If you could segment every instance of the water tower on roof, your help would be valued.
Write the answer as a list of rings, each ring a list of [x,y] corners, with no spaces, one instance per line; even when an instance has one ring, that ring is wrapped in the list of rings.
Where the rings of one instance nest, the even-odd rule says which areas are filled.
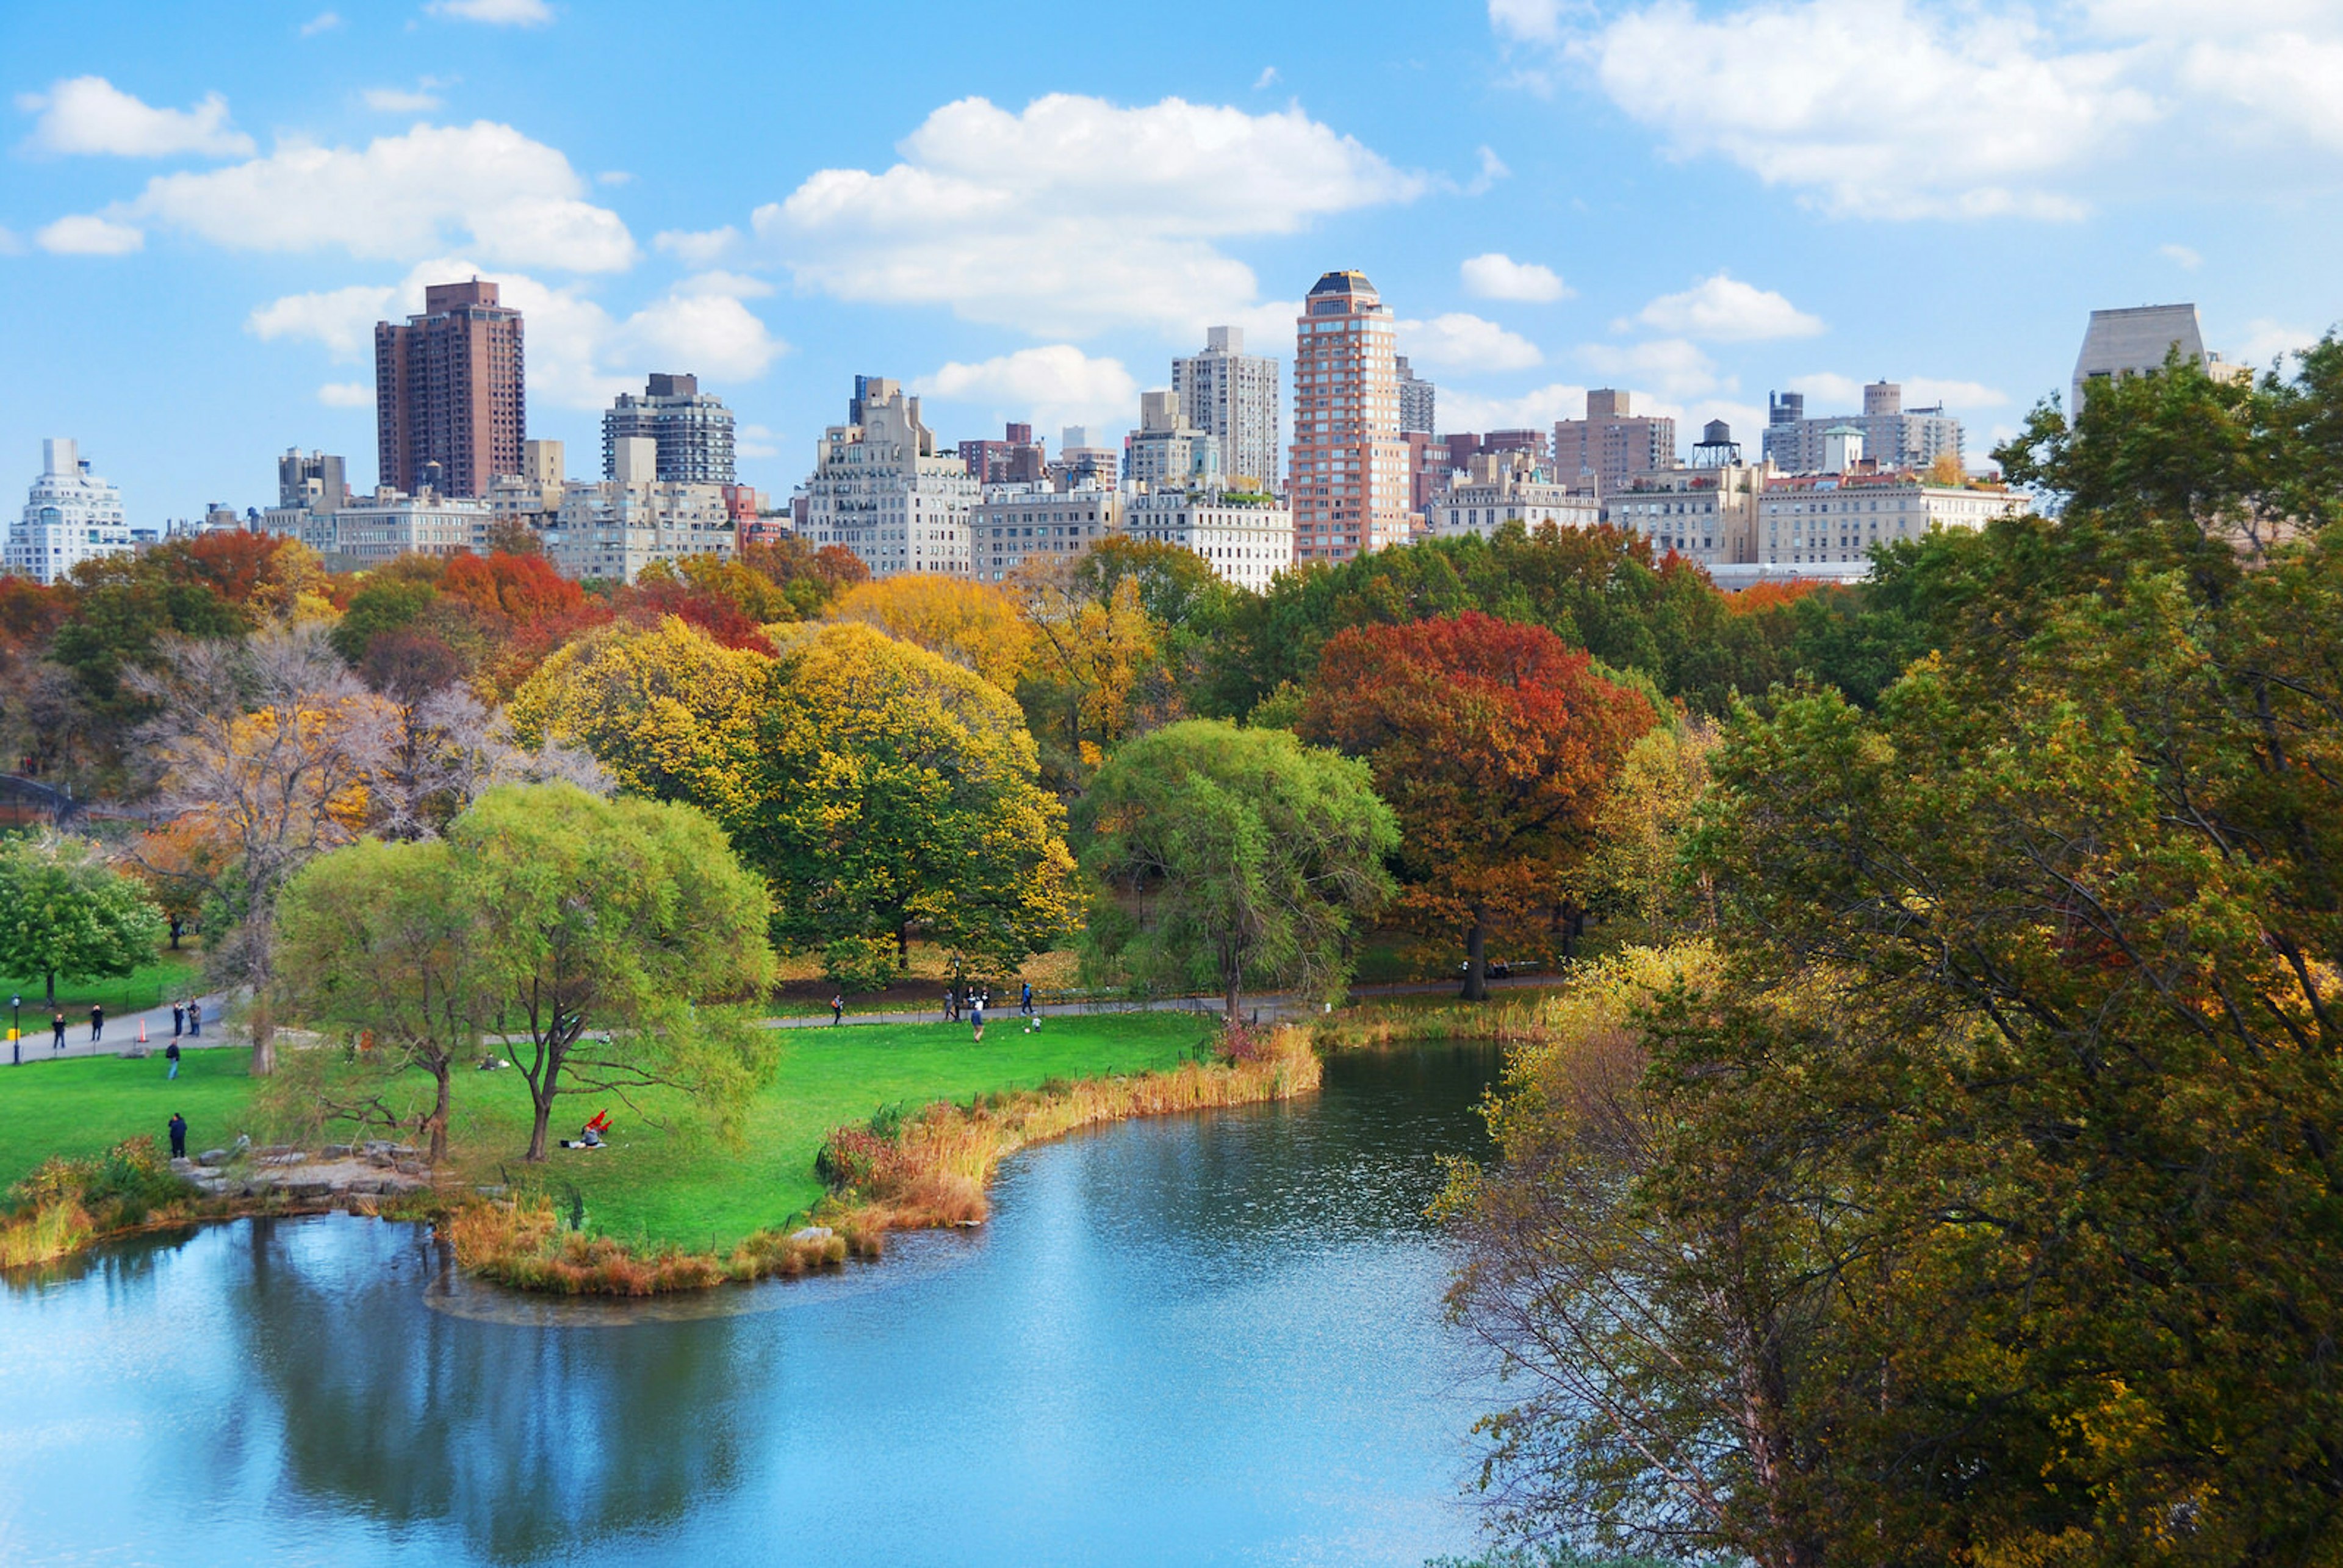
[[[1722,419],[1714,419],[1704,424],[1702,440],[1692,447],[1691,464],[1694,467],[1718,467],[1739,465],[1742,460],[1741,445],[1733,439],[1729,424]]]

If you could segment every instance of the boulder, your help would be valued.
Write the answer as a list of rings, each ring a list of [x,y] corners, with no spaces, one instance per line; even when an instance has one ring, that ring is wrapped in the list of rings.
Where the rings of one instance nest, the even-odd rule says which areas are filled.
[[[216,1166],[225,1163],[229,1157],[229,1151],[225,1149],[216,1148],[202,1151],[197,1157],[198,1162],[206,1166]]]

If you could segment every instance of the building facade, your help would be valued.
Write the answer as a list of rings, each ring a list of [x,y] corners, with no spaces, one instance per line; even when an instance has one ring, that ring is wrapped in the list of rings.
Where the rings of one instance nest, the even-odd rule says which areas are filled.
[[[1406,356],[1398,356],[1395,360],[1401,430],[1403,434],[1434,434],[1437,428],[1436,387],[1431,381],[1418,377],[1413,371]]]
[[[1393,317],[1364,275],[1353,270],[1324,274],[1311,289],[1297,324],[1294,431],[1288,477],[1296,562],[1336,561],[1407,541],[1413,529],[1411,455],[1401,430]]]
[[[1762,438],[1762,455],[1785,474],[1833,471],[1828,462],[1831,434],[1842,428],[1853,428],[1862,434],[1864,454],[1876,459],[1883,469],[1926,470],[1942,456],[1963,460],[1964,433],[1960,420],[1946,413],[1942,405],[1906,411],[1903,408],[1901,385],[1884,381],[1867,385],[1864,390],[1864,410],[1861,415],[1806,417],[1803,394],[1769,394],[1768,424]]]
[[[1759,561],[1761,508],[1772,472],[1768,465],[1740,462],[1735,459],[1705,466],[1676,467],[1636,475],[1605,498],[1605,520],[1647,541],[1654,557],[1681,556],[1714,572],[1728,566],[1751,566]]]
[[[2252,367],[2229,363],[2205,347],[2197,307],[2192,303],[2092,311],[2070,384],[2069,419],[2079,419],[2091,384],[2097,380],[2144,375],[2162,368],[2168,355],[2177,352],[2182,360],[2198,365],[2215,380],[2251,379]]]
[[[1548,522],[1564,529],[1595,527],[1602,519],[1603,505],[1592,493],[1574,490],[1557,482],[1549,468],[1526,451],[1473,455],[1446,488],[1433,497],[1428,510],[1428,533],[1436,538],[1475,535],[1485,538],[1511,522],[1534,531]]]
[[[603,477],[615,478],[615,443],[628,438],[649,438],[656,444],[659,479],[665,482],[728,485],[735,481],[735,417],[719,397],[699,391],[696,375],[650,373],[644,395],[620,394],[603,417]]]
[[[136,537],[126,520],[119,487],[92,473],[89,461],[79,457],[75,440],[52,437],[43,440],[43,471],[33,482],[18,522],[9,532],[5,550],[7,572],[44,585],[55,583],[82,560],[127,551],[156,538],[151,529],[145,539]]]
[[[958,453],[968,473],[980,486],[1041,483],[1046,476],[1045,454],[1041,444],[1034,439],[1031,424],[1008,423],[1001,440],[970,439],[958,443]]]
[[[1604,494],[1624,485],[1633,475],[1665,469],[1676,462],[1676,426],[1673,417],[1632,415],[1630,394],[1615,388],[1598,388],[1588,391],[1586,416],[1584,419],[1557,421],[1554,432],[1553,467],[1558,481],[1574,487],[1592,487]]]
[[[1061,562],[1077,558],[1104,539],[1122,533],[1125,496],[1114,487],[1090,482],[1061,490],[1046,483],[988,486],[970,517],[973,576],[980,581],[1001,582],[1031,561]]]
[[[463,552],[485,553],[495,510],[487,499],[443,496],[429,489],[410,495],[386,486],[327,512],[305,511],[298,518],[301,540],[323,557],[331,570],[370,570],[408,553],[446,558]]]
[[[933,435],[920,423],[919,403],[890,378],[857,376],[847,424],[827,427],[818,451],[816,470],[806,485],[807,514],[800,536],[816,548],[835,544],[851,550],[878,578],[907,572],[970,573],[970,516],[980,497],[980,487],[956,456],[938,456]]]
[[[321,511],[332,511],[350,498],[344,459],[338,456],[290,448],[279,459],[279,507]]]
[[[523,319],[520,311],[499,306],[497,284],[475,280],[426,287],[426,310],[401,326],[385,322],[375,328],[379,484],[414,494],[434,480],[439,493],[458,497],[483,497],[496,475],[520,472],[525,428]]]
[[[558,511],[539,537],[548,562],[563,576],[579,580],[634,581],[643,568],[656,561],[674,561],[699,556],[730,558],[737,553],[738,526],[728,507],[722,486],[677,483],[639,477],[565,486]]]
[[[2029,499],[2001,486],[1937,486],[1911,472],[1869,471],[1866,464],[1849,473],[1779,477],[1768,482],[1758,503],[1759,532],[1755,552],[1758,563],[1773,574],[1854,580],[1868,574],[1873,546],[1917,538],[1936,528],[1981,528],[1997,518],[2024,515]]]
[[[1170,490],[1130,497],[1125,503],[1124,531],[1131,539],[1159,542],[1187,550],[1202,559],[1224,580],[1256,592],[1266,591],[1279,573],[1292,566],[1294,554],[1294,519],[1289,508],[1270,497],[1252,492],[1233,494],[1206,489],[1185,493]]]
[[[1177,391],[1157,390],[1141,394],[1141,427],[1126,437],[1121,476],[1127,483],[1147,487],[1218,485],[1224,472],[1219,439],[1190,421],[1181,408]]]
[[[1278,487],[1281,470],[1280,367],[1274,357],[1247,354],[1241,327],[1208,327],[1206,347],[1202,353],[1172,360],[1172,388],[1180,413],[1191,426],[1218,438],[1222,470],[1232,479],[1254,480],[1253,488],[1273,493]]]

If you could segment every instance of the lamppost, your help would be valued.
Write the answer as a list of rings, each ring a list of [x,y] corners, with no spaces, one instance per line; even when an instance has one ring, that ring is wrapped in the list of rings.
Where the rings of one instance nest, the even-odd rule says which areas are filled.
[[[21,1065],[21,994],[12,995],[12,1006],[14,1016],[10,1036],[12,1050],[12,1065]]]

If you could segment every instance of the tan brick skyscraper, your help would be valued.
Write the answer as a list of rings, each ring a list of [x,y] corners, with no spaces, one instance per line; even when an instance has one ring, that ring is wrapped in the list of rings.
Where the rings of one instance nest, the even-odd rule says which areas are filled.
[[[402,491],[415,493],[425,480],[427,463],[440,464],[440,493],[456,497],[482,497],[495,476],[522,473],[525,430],[523,322],[520,311],[499,306],[497,284],[474,280],[426,287],[426,310],[401,326],[378,322],[376,332],[379,477]]]
[[[1410,454],[1401,430],[1393,318],[1363,273],[1346,270],[1324,274],[1311,290],[1297,325],[1294,420],[1289,482],[1296,564],[1338,561],[1407,541],[1410,535]]]

